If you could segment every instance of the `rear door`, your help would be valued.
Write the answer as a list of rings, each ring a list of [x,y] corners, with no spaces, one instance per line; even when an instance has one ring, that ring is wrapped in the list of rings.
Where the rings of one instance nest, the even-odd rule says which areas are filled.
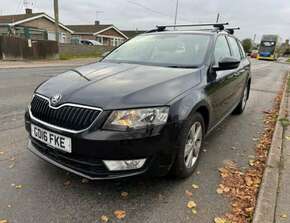
[[[206,90],[212,105],[213,109],[213,125],[217,124],[220,121],[229,113],[231,112],[233,105],[234,98],[236,94],[237,89],[234,88],[234,85],[236,69],[232,70],[216,71],[216,77],[214,80],[208,81],[208,86],[207,84]],[[225,35],[219,35],[216,40],[213,56],[212,66],[218,66],[218,63],[222,58],[231,56],[231,53],[228,42]]]
[[[235,104],[239,103],[242,97],[244,88],[246,83],[249,71],[249,66],[248,60],[244,57],[236,39],[237,38],[235,38],[231,36],[227,36],[228,40],[231,50],[232,56],[236,58],[241,61],[239,67],[234,75],[234,81],[233,86],[236,90],[233,103],[233,106],[235,106]]]

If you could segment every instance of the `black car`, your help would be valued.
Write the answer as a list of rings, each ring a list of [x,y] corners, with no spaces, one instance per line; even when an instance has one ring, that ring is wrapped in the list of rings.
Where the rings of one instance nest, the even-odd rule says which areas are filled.
[[[145,173],[157,176],[163,176],[170,173],[178,177],[189,177],[196,167],[203,141],[206,135],[230,114],[241,114],[245,108],[249,93],[251,82],[250,62],[247,58],[239,40],[221,26],[215,25],[213,30],[197,31],[166,31],[164,27],[135,37],[114,50],[99,62],[68,71],[44,82],[35,90],[32,100],[25,115],[26,128],[29,133],[28,149],[45,160],[61,168],[90,179],[108,179],[124,177]]]

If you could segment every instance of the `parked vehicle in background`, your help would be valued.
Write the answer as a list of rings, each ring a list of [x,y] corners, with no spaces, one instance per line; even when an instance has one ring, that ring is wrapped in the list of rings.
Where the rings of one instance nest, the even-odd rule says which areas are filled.
[[[133,38],[111,52],[99,62],[74,69],[46,81],[35,90],[32,100],[25,114],[25,125],[29,135],[28,148],[39,157],[61,168],[90,179],[108,179],[126,177],[146,173],[152,175],[163,176],[169,173],[181,178],[190,176],[197,165],[205,136],[232,113],[240,114],[244,111],[249,96],[251,81],[250,63],[239,40],[228,30],[223,29],[225,24],[213,24],[215,29],[204,31],[169,31],[164,26]]]
[[[251,54],[250,52],[250,57],[253,58],[257,58],[258,54],[258,50],[252,50]]]
[[[83,45],[98,46],[104,45],[103,44],[95,40],[91,40],[83,39],[81,41],[80,39],[80,44]]]
[[[277,60],[277,59],[279,56],[279,52],[281,44],[281,38],[277,35],[263,35],[261,41],[258,53],[257,59],[273,60]]]

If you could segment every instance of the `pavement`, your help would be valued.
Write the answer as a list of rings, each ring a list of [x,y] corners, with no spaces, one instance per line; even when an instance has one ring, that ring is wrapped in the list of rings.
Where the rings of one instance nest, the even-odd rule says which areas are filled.
[[[170,178],[152,178],[140,176],[121,180],[99,181],[84,183],[81,178],[50,165],[36,157],[26,149],[27,135],[24,128],[23,119],[24,109],[31,99],[31,95],[35,87],[48,78],[69,69],[71,67],[44,67],[20,69],[0,69],[0,182],[0,219],[7,219],[9,223],[52,223],[73,223],[77,222],[94,223],[99,222],[102,215],[108,216],[112,222],[147,223],[185,223],[189,222],[206,223],[213,222],[214,217],[222,215],[229,210],[229,203],[227,199],[215,192],[220,181],[218,169],[223,166],[229,160],[235,161],[243,168],[247,168],[249,159],[254,153],[256,140],[263,131],[263,125],[264,111],[269,110],[282,83],[285,72],[290,69],[288,65],[264,61],[254,61],[252,67],[253,78],[250,98],[244,113],[239,116],[230,116],[207,137],[199,165],[193,176],[184,180],[178,180]],[[186,205],[189,200],[194,200],[197,204],[197,214],[193,215]],[[113,212],[120,209],[126,211],[126,217],[122,220],[118,220],[114,217]],[[189,198],[185,193],[186,189],[193,192],[193,197]],[[124,191],[129,193],[126,199],[120,195]],[[192,189],[192,183],[199,185],[199,189]]]

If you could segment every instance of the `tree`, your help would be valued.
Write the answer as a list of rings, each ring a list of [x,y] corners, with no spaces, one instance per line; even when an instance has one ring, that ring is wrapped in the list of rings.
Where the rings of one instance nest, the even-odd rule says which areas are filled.
[[[253,47],[252,40],[248,38],[249,39],[244,39],[242,42],[242,44],[244,48],[244,49],[248,54],[252,49]]]

